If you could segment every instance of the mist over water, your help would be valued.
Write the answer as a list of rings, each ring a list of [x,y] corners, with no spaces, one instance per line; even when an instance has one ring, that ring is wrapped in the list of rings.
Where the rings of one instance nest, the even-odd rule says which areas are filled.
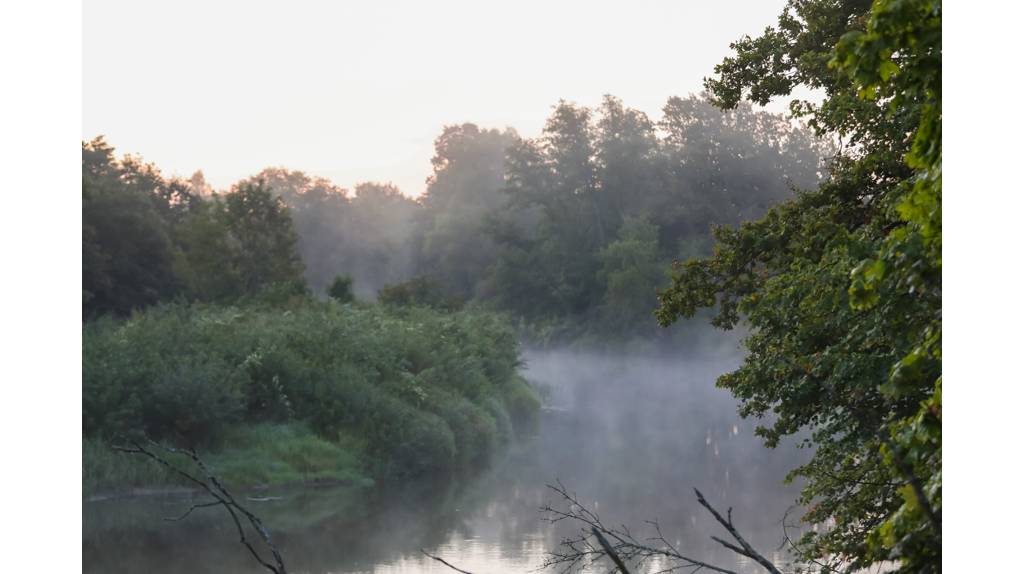
[[[608,525],[627,524],[639,540],[654,534],[646,520],[658,520],[666,537],[684,554],[741,571],[757,571],[711,541],[709,535],[727,535],[697,502],[692,488],[699,488],[721,512],[732,506],[735,524],[753,545],[771,558],[784,537],[781,520],[797,495],[797,486],[783,486],[783,476],[810,454],[784,445],[769,451],[753,434],[754,422],[741,420],[729,392],[713,387],[716,377],[738,366],[743,356],[732,338],[710,334],[698,348],[625,354],[573,351],[527,351],[523,372],[546,396],[538,436],[519,447],[482,476],[451,482],[429,483],[357,493],[344,489],[280,491],[281,500],[251,504],[273,531],[292,572],[367,572],[384,573],[451,572],[418,552],[420,547],[476,574],[492,572],[526,572],[542,565],[546,553],[578,530],[577,524],[547,524],[538,509],[546,503],[564,508],[557,495],[544,486],[559,480]],[[186,496],[85,502],[84,564],[86,572],[260,572],[238,543],[228,518],[217,509],[181,522],[163,522],[162,517],[178,514],[190,504]],[[604,562],[592,571],[608,571]]]

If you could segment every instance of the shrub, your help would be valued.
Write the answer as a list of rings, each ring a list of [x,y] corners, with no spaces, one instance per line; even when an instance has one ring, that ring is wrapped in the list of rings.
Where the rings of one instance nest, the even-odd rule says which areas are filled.
[[[170,371],[158,376],[143,404],[143,419],[146,423],[146,432],[151,435],[172,438],[190,446],[206,443],[216,439],[225,426],[239,420],[244,409],[244,397],[236,376],[227,365],[217,362],[206,362],[197,361],[184,363]]]
[[[328,287],[327,292],[329,297],[340,303],[352,303],[355,299],[353,288],[353,281],[350,275],[338,275]]]
[[[540,402],[525,381],[517,376],[518,352],[516,336],[500,317],[473,310],[445,312],[425,307],[343,306],[307,298],[282,308],[255,301],[236,306],[170,304],[158,306],[121,321],[106,320],[88,324],[83,329],[84,435],[97,438],[144,432],[153,438],[191,444],[225,453],[221,463],[232,461],[231,452],[248,452],[269,465],[260,480],[278,480],[284,476],[297,476],[323,466],[276,453],[268,457],[239,444],[239,428],[299,428],[318,441],[293,450],[307,460],[330,460],[328,445],[365,454],[368,466],[381,476],[405,476],[445,471],[484,460],[506,439],[531,432]],[[240,453],[229,468],[250,468]],[[341,447],[343,440],[359,448]]]
[[[463,301],[453,296],[446,294],[440,284],[432,278],[425,276],[419,276],[402,283],[387,285],[378,291],[378,302],[385,305],[399,306],[403,307],[410,306],[420,306],[446,310],[458,310],[464,305]]]

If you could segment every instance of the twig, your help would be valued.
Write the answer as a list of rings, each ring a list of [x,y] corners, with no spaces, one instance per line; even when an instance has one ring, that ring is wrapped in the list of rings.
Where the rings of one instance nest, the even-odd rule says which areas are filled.
[[[170,521],[179,521],[185,518],[191,514],[195,510],[199,508],[209,507],[219,505],[221,504],[220,500],[202,504],[195,504],[190,507],[186,512],[179,516],[175,517],[167,517],[163,520]]]
[[[541,509],[547,514],[546,520],[551,523],[569,520],[584,523],[584,528],[579,536],[563,539],[561,546],[563,550],[551,552],[542,567],[561,566],[560,574],[566,574],[575,569],[593,564],[604,556],[615,557],[623,561],[635,561],[639,565],[655,558],[666,558],[677,563],[661,572],[670,572],[682,569],[690,569],[690,574],[705,569],[725,574],[736,574],[734,571],[683,555],[661,535],[660,526],[655,522],[648,521],[655,529],[657,536],[647,539],[661,544],[660,548],[654,547],[637,540],[627,527],[611,528],[604,525],[598,515],[579,502],[575,495],[569,493],[563,484],[556,480],[556,485],[547,485],[550,489],[559,494],[568,504],[568,511],[547,505]],[[592,535],[596,529],[604,538],[608,548],[601,544],[601,539]],[[591,543],[591,538],[597,539],[597,544]]]
[[[445,560],[438,556],[432,555],[421,548],[420,552],[432,559],[441,563],[449,568],[458,572],[462,574],[474,574],[468,571],[463,570],[451,564]]]

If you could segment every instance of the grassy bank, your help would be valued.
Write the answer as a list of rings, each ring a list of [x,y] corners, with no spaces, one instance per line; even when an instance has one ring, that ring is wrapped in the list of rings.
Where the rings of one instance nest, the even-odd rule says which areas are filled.
[[[83,486],[89,492],[175,484],[158,466],[110,451],[109,443],[119,436],[147,436],[170,443],[197,447],[227,482],[240,487],[302,482],[367,484],[370,480],[399,479],[479,467],[506,442],[533,431],[539,405],[536,394],[517,373],[518,353],[515,335],[500,316],[470,310],[454,312],[296,300],[286,306],[251,304],[243,306],[170,305],[154,308],[125,320],[101,320],[85,325],[83,335],[84,423]]]

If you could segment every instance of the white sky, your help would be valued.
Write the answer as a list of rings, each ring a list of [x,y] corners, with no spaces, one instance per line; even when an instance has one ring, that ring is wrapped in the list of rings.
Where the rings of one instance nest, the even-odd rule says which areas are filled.
[[[186,176],[201,168],[212,185],[220,189],[265,167],[282,166],[329,178],[345,188],[366,180],[392,181],[409,195],[421,194],[430,171],[434,140],[444,125],[469,121],[485,127],[512,127],[528,138],[538,134],[553,105],[561,98],[592,106],[607,92],[657,118],[667,97],[701,91],[701,82],[743,33],[754,35],[775,22],[786,0],[652,0],[615,2],[523,1],[397,2],[176,0],[172,2],[85,0],[83,10],[83,140],[103,134],[119,154],[136,153],[157,164],[166,175]]]

